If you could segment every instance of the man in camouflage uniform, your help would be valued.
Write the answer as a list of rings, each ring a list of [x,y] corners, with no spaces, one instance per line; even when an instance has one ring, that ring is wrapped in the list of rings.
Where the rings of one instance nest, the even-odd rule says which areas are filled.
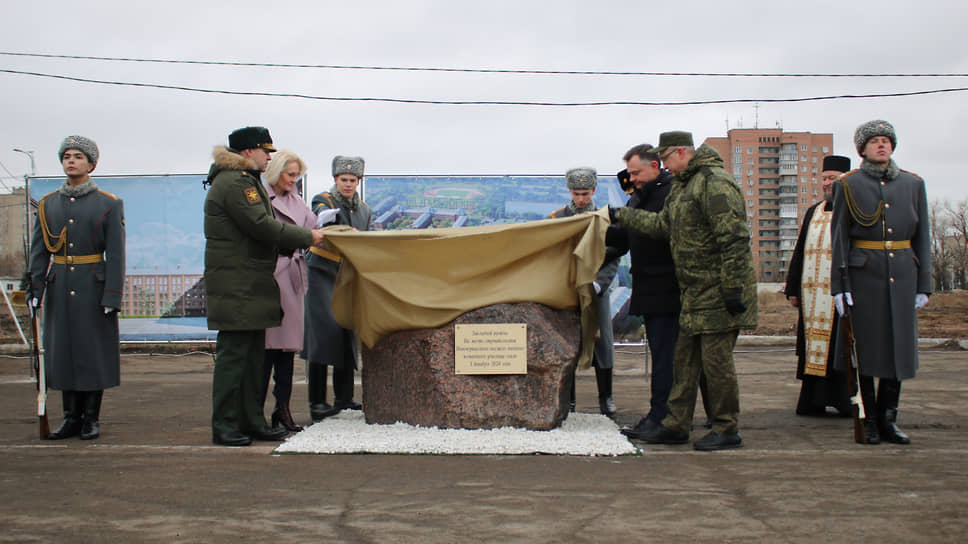
[[[735,181],[723,168],[723,160],[714,149],[706,145],[694,149],[691,133],[676,131],[661,134],[657,151],[665,167],[676,175],[663,210],[654,212],[624,207],[611,211],[613,220],[633,232],[655,237],[669,239],[681,292],[680,334],[675,348],[673,385],[668,403],[669,415],[655,428],[641,437],[647,443],[680,444],[688,442],[696,401],[700,371],[706,374],[708,382],[709,412],[714,418],[712,431],[693,444],[696,450],[707,451],[742,447],[742,441],[738,431],[739,393],[732,353],[740,329],[754,329],[757,321],[756,290],[743,198]]]

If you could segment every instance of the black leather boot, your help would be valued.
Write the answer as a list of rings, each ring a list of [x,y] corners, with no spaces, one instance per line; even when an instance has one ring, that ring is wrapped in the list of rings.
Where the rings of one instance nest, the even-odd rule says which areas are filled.
[[[879,380],[877,403],[878,409],[877,413],[878,419],[878,424],[881,436],[884,440],[892,443],[905,445],[910,443],[910,438],[896,426],[897,413],[900,391],[900,380],[883,378]]]
[[[865,415],[863,422],[866,438],[865,443],[873,445],[880,444],[881,441],[877,419],[877,406],[875,401],[875,397],[873,377],[861,375],[859,379],[859,384]]]
[[[62,393],[64,416],[64,420],[58,428],[47,436],[47,439],[52,440],[66,439],[78,435],[81,430],[81,411],[79,403],[78,392],[65,390]]]
[[[311,418],[314,423],[320,421],[326,417],[333,414],[333,407],[325,402],[326,394],[327,365],[309,363],[307,380],[308,382],[308,388],[309,406]]]
[[[334,367],[333,375],[334,393],[334,408],[341,410],[362,410],[362,405],[353,401],[354,391],[354,377],[355,373],[354,368],[350,367],[339,368]]]
[[[596,366],[595,371],[598,390],[599,405],[601,414],[611,418],[616,414],[617,409],[612,397],[612,368],[600,368]]]
[[[292,417],[288,404],[277,404],[271,416],[271,427],[276,427],[281,424],[286,429],[291,432],[299,432],[303,430],[303,428],[295,423]]]
[[[103,394],[102,390],[94,391],[84,392],[82,424],[80,434],[80,439],[85,440],[91,440],[99,437],[99,415]]]

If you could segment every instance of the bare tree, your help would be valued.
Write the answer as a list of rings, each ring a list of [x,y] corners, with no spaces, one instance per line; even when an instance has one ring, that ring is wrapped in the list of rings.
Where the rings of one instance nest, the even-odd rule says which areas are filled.
[[[951,248],[952,258],[951,269],[953,283],[952,287],[962,289],[968,287],[968,199],[964,199],[955,203],[946,202],[944,210],[947,216],[949,226],[947,243]]]
[[[929,204],[929,215],[932,249],[932,275],[935,291],[951,290],[952,284],[951,271],[954,259],[953,252],[953,244],[949,244],[948,233],[951,229],[947,210],[950,205],[948,200],[940,201],[936,199]]]

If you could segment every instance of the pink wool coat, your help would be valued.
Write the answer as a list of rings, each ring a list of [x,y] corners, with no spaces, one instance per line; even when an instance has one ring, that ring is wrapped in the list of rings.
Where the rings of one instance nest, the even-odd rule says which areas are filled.
[[[283,318],[280,326],[266,330],[266,349],[275,349],[287,351],[301,351],[303,346],[304,312],[303,306],[305,294],[308,288],[305,258],[302,250],[296,250],[291,257],[280,255],[277,260],[274,277],[279,287]],[[275,217],[278,221],[313,229],[317,219],[305,201],[293,190],[283,196],[275,193],[273,187],[267,185],[266,189],[271,199],[271,204]]]

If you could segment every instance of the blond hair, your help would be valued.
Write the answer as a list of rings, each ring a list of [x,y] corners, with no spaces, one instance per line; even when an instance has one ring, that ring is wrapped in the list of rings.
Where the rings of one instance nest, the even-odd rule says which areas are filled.
[[[305,162],[297,155],[292,151],[281,149],[273,154],[265,173],[266,182],[271,186],[275,186],[281,174],[291,162],[295,161],[299,166],[299,177],[302,177],[306,172],[307,168]]]

